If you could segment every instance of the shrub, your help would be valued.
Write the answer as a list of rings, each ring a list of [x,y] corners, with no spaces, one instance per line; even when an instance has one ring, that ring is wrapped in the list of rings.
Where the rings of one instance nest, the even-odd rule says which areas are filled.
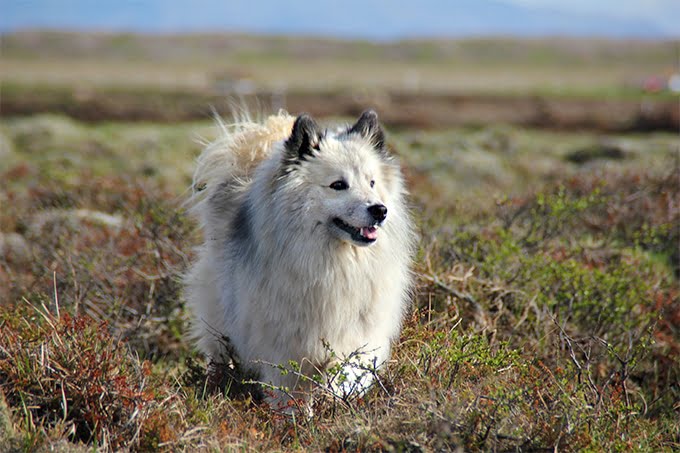
[[[150,379],[150,363],[140,361],[130,353],[126,345],[110,335],[105,322],[96,322],[86,316],[72,316],[67,313],[53,315],[45,307],[32,309],[24,306],[9,310],[3,307],[0,317],[0,386],[25,435],[25,448],[29,449],[39,444],[42,437],[64,435],[73,442],[84,442],[111,449],[138,445],[149,437],[149,432],[161,428],[144,426],[148,421],[162,417],[155,400],[157,388]]]

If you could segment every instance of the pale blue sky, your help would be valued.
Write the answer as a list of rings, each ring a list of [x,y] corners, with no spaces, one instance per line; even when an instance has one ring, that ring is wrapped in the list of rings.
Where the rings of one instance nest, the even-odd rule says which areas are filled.
[[[0,0],[0,31],[34,28],[113,30],[152,32],[211,31],[236,31],[266,33],[304,34],[385,39],[432,36],[517,35],[533,36],[556,35],[623,37],[680,37],[680,0],[420,0],[412,2],[397,0],[60,0]]]
[[[556,9],[554,10],[582,13],[590,13],[605,16],[630,19],[643,19],[655,24],[671,35],[680,36],[680,0],[504,0],[508,3],[514,3],[520,5]]]

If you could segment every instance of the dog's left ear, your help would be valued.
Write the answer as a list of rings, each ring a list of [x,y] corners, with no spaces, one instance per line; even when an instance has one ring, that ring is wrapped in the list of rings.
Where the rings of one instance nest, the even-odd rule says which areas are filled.
[[[370,140],[373,145],[380,151],[385,151],[385,135],[379,122],[377,113],[373,110],[366,110],[361,115],[356,124],[355,124],[346,132],[359,134],[361,136]]]

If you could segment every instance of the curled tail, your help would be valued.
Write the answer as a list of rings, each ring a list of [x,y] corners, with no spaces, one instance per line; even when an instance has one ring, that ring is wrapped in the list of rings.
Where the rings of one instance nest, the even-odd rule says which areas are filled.
[[[278,114],[269,116],[261,121],[251,119],[247,112],[231,124],[225,124],[220,118],[216,119],[221,132],[217,139],[207,145],[197,160],[192,185],[192,195],[187,202],[205,225],[208,213],[206,203],[218,189],[227,192],[220,197],[223,204],[234,200],[236,194],[247,185],[256,166],[268,156],[276,142],[286,139],[290,134],[295,118],[284,111],[280,111]],[[223,210],[228,211],[230,206],[220,206]]]

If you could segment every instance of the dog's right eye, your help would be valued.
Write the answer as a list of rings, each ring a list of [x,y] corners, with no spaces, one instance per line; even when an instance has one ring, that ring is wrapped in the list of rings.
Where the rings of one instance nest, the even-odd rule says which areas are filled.
[[[342,180],[338,180],[338,181],[333,182],[329,187],[334,190],[340,191],[341,190],[347,190],[349,187],[346,181]]]

